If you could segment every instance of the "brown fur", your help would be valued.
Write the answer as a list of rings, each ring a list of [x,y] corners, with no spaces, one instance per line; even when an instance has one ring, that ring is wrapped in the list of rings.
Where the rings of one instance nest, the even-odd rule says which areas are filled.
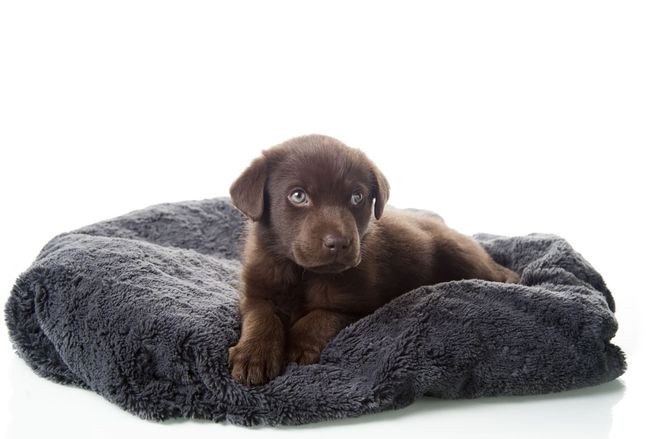
[[[260,385],[279,375],[286,361],[308,364],[318,361],[321,350],[343,327],[375,310],[393,298],[419,286],[453,280],[475,278],[504,282],[518,282],[518,275],[495,262],[476,241],[449,228],[439,216],[384,207],[389,195],[389,186],[384,176],[364,154],[329,137],[314,135],[295,138],[263,152],[237,180],[229,190],[235,205],[253,221],[249,225],[244,253],[240,304],[242,330],[239,342],[228,350],[232,377],[246,385]],[[302,205],[290,200],[296,190],[304,190],[307,197]],[[364,199],[356,205],[351,204],[351,197],[359,191]]]

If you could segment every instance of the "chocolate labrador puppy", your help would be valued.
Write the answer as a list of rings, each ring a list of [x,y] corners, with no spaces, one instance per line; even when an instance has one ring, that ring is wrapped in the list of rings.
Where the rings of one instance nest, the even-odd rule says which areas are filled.
[[[229,349],[229,364],[233,378],[246,385],[260,385],[278,376],[287,361],[305,364],[317,362],[324,347],[342,328],[375,310],[395,297],[422,285],[454,280],[475,278],[501,282],[518,282],[517,274],[495,262],[476,241],[447,227],[441,217],[386,207],[390,186],[381,171],[359,150],[351,148],[332,138],[315,134],[292,139],[263,152],[232,185],[230,192],[235,206],[251,219],[244,251],[240,303],[242,330],[239,342]]]

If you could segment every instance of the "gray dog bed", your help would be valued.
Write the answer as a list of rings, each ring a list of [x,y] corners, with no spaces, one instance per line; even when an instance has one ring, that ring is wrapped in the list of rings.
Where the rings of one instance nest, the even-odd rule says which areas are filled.
[[[18,354],[41,376],[94,391],[132,413],[145,418],[161,420],[173,417],[196,417],[245,425],[268,424],[297,424],[353,416],[406,406],[422,395],[453,399],[485,396],[541,394],[599,384],[619,377],[626,368],[623,352],[609,342],[617,330],[613,300],[600,275],[567,242],[556,236],[538,234],[509,238],[482,234],[476,236],[496,261],[522,274],[520,286],[469,279],[416,288],[341,331],[322,353],[319,364],[304,366],[289,364],[282,376],[263,386],[247,389],[229,377],[226,350],[238,341],[240,326],[237,303],[240,244],[243,216],[224,198],[153,206],[57,236],[46,245],[30,268],[18,278],[4,310],[11,339]]]

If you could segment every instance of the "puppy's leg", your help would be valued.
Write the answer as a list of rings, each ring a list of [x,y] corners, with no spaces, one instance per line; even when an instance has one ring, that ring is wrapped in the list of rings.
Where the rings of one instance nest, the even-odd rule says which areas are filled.
[[[285,342],[285,334],[283,324],[276,314],[272,304],[269,300],[254,298],[245,298],[241,303],[242,325],[241,337],[238,343],[229,349],[229,365],[232,377],[243,384],[250,386],[263,384],[279,375],[283,366]]]
[[[496,268],[500,273],[501,277],[500,282],[513,283],[519,283],[520,279],[520,275],[517,273],[507,268],[500,265],[493,261],[496,266]]]
[[[495,262],[478,241],[471,237],[451,230],[440,243],[441,252],[443,261],[450,269],[455,279],[481,279],[500,282],[515,283],[519,282],[520,276],[513,271]]]
[[[359,320],[357,316],[337,312],[324,309],[315,309],[297,320],[288,332],[287,339],[287,357],[289,362],[296,362],[300,364],[309,364],[318,362],[320,353],[330,340],[336,336],[339,331],[354,321]]]

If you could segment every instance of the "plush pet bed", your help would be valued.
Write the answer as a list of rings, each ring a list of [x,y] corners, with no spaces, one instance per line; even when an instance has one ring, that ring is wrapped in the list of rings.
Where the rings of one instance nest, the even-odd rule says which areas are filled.
[[[43,249],[31,267],[17,279],[4,311],[15,350],[41,377],[90,389],[125,409],[144,418],[162,420],[173,417],[194,417],[241,424],[297,424],[353,416],[406,406],[422,395],[453,399],[485,396],[542,394],[604,383],[621,375],[626,368],[622,351],[609,342],[617,330],[613,300],[600,275],[565,241],[557,236],[537,234],[511,238],[481,234],[476,236],[496,261],[521,273],[521,285],[472,280],[449,282],[415,289],[341,331],[322,353],[319,364],[304,366],[289,364],[282,376],[263,386],[247,389],[229,377],[226,351],[239,339],[240,321],[237,307],[240,239],[244,219],[226,198],[157,205],[54,237]]]

